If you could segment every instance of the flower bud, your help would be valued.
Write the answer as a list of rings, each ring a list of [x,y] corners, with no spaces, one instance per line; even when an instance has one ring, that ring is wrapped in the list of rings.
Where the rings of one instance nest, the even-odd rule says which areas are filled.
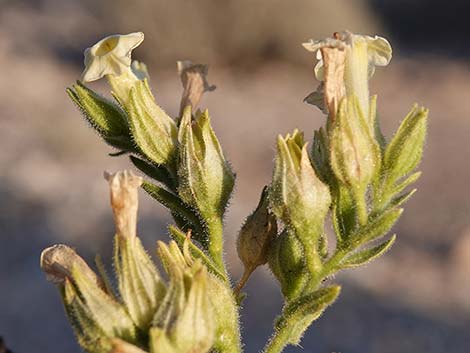
[[[304,145],[303,134],[296,130],[293,134],[285,137],[279,136],[277,146],[277,153],[272,183],[269,196],[272,208],[276,216],[284,222],[287,226],[292,228],[301,233],[304,231],[315,230],[322,226],[325,217],[329,209],[331,199],[328,186],[323,183],[317,176],[310,161],[307,150],[307,144]]]
[[[267,252],[271,243],[277,234],[277,225],[275,216],[269,211],[268,194],[266,186],[262,193],[261,198],[257,207],[246,220],[239,233],[237,244],[238,255],[245,267],[245,272],[249,274],[257,267],[263,265],[267,262]]]
[[[295,298],[300,295],[309,277],[308,271],[306,271],[305,250],[295,233],[286,229],[274,241],[269,249],[268,258],[269,267],[281,285],[281,290],[284,297],[288,300]]]
[[[202,265],[199,260],[190,265],[173,241],[169,246],[159,241],[158,253],[169,275],[170,285],[162,304],[155,314],[150,332],[150,347],[152,352],[159,353],[185,353],[189,352],[200,353],[208,353],[214,343],[215,325],[214,317],[208,293],[208,275],[206,267]]]
[[[221,352],[237,349],[241,350],[238,324],[239,320],[236,305],[232,291],[225,281],[221,281],[219,277],[211,273],[207,273],[207,286],[204,297],[208,299],[210,304],[210,317],[214,320],[213,329],[215,334],[212,348],[214,351]],[[183,313],[183,302],[171,299],[169,297],[182,297],[177,293],[183,292],[182,286],[176,286],[181,281],[177,279],[183,276],[186,284],[194,275],[200,266],[201,258],[194,260],[189,250],[189,239],[186,238],[182,253],[174,240],[168,245],[161,242],[158,243],[158,253],[162,263],[170,278],[170,285],[166,296],[163,303],[167,303],[176,302],[177,304],[171,306],[167,304],[166,309],[159,309],[154,320],[154,326],[161,327],[157,322],[171,322],[172,318],[175,318]],[[154,330],[155,337],[154,342],[158,341],[156,336],[162,336],[162,332]],[[162,352],[165,352],[162,347]]]
[[[188,107],[184,112],[180,126],[178,139],[180,144],[178,173],[179,181],[179,187],[178,191],[181,198],[187,203],[198,210],[205,220],[223,216],[234,185],[235,176],[224,156],[218,140],[210,124],[208,112],[198,113],[192,122],[191,111]]]

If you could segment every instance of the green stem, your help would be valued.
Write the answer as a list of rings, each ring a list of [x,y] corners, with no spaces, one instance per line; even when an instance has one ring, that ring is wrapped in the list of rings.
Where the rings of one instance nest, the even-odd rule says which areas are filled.
[[[214,216],[206,220],[207,224],[208,236],[209,234],[208,250],[211,257],[218,269],[227,277],[227,273],[223,259],[223,224],[222,217]]]
[[[279,353],[283,351],[283,350],[289,343],[291,332],[291,328],[289,324],[285,324],[285,325],[279,328],[274,334],[268,343],[262,353]]]
[[[291,341],[295,326],[298,324],[297,320],[284,322],[286,323],[277,329],[263,351],[263,353],[280,353]],[[326,261],[318,275],[311,279],[306,289],[307,292],[317,290],[325,278],[336,272],[340,263],[350,250],[346,248],[341,248],[336,251],[332,257]]]

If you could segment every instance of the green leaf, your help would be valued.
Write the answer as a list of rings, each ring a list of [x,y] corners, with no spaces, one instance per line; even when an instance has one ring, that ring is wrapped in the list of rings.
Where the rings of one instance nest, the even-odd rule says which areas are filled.
[[[340,264],[341,268],[352,268],[360,266],[365,264],[379,257],[383,254],[389,250],[394,243],[396,239],[396,235],[393,235],[391,238],[378,245],[374,247],[359,251],[349,256]]]
[[[359,229],[351,238],[349,245],[355,247],[365,243],[379,238],[387,233],[391,229],[398,219],[404,210],[400,208],[395,208],[389,210],[378,216],[372,219],[364,226]]]
[[[305,331],[310,325],[315,320],[323,313],[325,309],[335,301],[340,293],[341,287],[339,286],[331,286],[322,288],[310,294],[305,295],[287,305],[284,309],[281,317],[276,324],[276,329],[280,330],[286,329],[290,330],[287,342],[294,345],[298,344]]]
[[[389,205],[390,208],[395,207],[401,206],[402,205],[410,199],[413,194],[418,190],[416,189],[414,189],[397,197],[393,199],[392,200]]]
[[[171,176],[167,169],[163,166],[149,163],[142,159],[138,158],[134,156],[128,156],[135,167],[148,176],[162,183],[166,186],[172,191],[176,191],[176,182]]]
[[[428,110],[422,107],[420,109],[416,104],[406,117],[400,126],[397,132],[385,150],[384,159],[384,173],[389,181],[388,184],[392,184],[400,178],[405,176],[413,170],[417,166],[421,159],[423,151],[426,132],[426,127]]]
[[[203,227],[199,218],[191,207],[187,205],[177,196],[156,185],[143,181],[142,187],[147,193],[171,211],[177,214],[188,222],[190,227],[193,231],[193,235],[197,241],[201,243],[202,246],[207,246],[207,236],[204,227]]]
[[[412,174],[393,188],[393,192],[392,190],[393,195],[399,194],[401,192],[407,187],[412,184],[418,180],[422,173],[421,172],[417,172]]]

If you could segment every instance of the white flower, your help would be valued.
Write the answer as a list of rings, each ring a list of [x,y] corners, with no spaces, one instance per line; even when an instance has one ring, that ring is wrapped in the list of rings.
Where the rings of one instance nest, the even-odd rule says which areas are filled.
[[[119,76],[129,72],[131,64],[131,51],[141,44],[144,39],[144,35],[141,31],[124,35],[111,35],[101,40],[91,47],[86,49],[84,53],[84,59],[85,69],[82,75],[82,82],[88,82],[95,81],[107,75],[112,75]]]

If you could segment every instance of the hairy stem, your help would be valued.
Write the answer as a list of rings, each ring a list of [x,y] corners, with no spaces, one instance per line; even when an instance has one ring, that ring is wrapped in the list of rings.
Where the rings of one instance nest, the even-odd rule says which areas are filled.
[[[221,217],[215,216],[207,220],[207,228],[209,235],[208,251],[212,259],[219,270],[227,277],[227,273],[223,259],[223,222]]]

